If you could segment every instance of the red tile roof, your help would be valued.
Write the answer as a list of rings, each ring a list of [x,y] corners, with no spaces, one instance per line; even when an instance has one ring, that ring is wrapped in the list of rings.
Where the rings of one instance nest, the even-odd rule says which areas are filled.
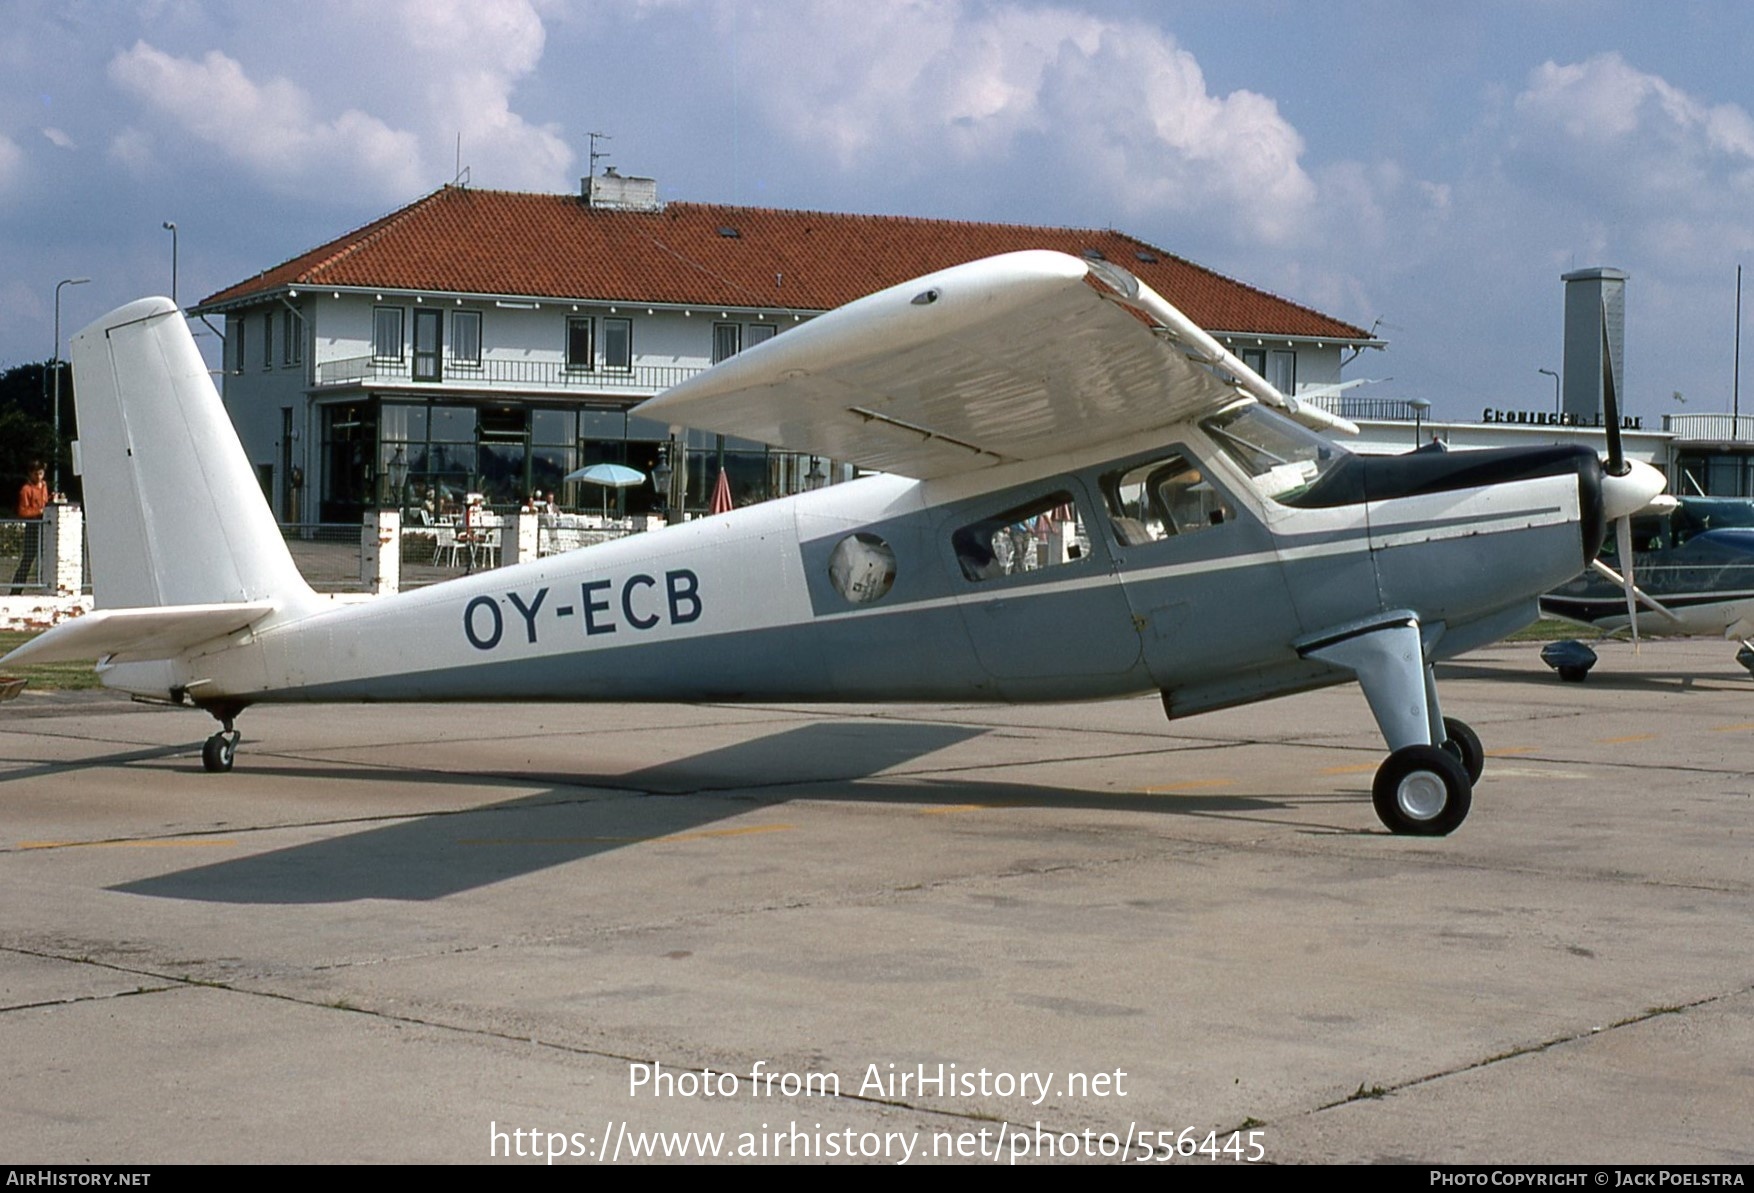
[[[1120,232],[678,203],[653,211],[593,209],[577,196],[489,191],[447,186],[392,214],[210,296],[199,305],[204,309],[290,286],[374,288],[476,295],[810,310],[827,310],[887,286],[955,264],[1016,249],[1049,248],[1077,255],[1093,250],[1137,275],[1209,331],[1366,340],[1369,332],[1216,273]]]

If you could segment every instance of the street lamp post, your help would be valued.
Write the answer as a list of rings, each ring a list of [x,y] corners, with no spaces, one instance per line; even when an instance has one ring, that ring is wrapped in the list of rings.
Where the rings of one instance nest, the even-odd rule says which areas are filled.
[[[1422,423],[1425,416],[1430,409],[1432,404],[1429,400],[1422,398],[1414,398],[1408,404],[1414,410],[1415,420],[1415,448],[1423,446],[1422,433]]]
[[[1552,377],[1555,391],[1555,412],[1557,416],[1561,413],[1560,378],[1557,372],[1544,368],[1539,368],[1538,373]]]
[[[172,221],[165,221],[162,225],[163,229],[171,233],[173,245],[172,254],[172,282],[171,295],[173,303],[177,303],[178,274],[178,236],[176,223]]]
[[[54,439],[54,456],[51,492],[58,495],[61,491],[59,469],[61,446],[60,411],[59,391],[60,385],[60,307],[61,291],[64,286],[88,283],[92,279],[81,277],[63,279],[56,284],[54,300],[54,319],[55,341],[52,357],[53,381],[52,416]]]

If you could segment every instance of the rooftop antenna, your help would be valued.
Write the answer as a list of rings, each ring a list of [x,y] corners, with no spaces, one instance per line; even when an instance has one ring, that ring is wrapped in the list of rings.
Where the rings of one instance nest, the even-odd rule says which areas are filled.
[[[609,157],[608,153],[599,153],[597,149],[598,140],[607,141],[613,139],[610,135],[597,132],[588,132],[589,150],[588,176],[596,176],[596,165],[599,160]]]
[[[456,139],[456,165],[452,185],[466,187],[470,180],[470,170],[461,163],[461,133],[459,132]]]

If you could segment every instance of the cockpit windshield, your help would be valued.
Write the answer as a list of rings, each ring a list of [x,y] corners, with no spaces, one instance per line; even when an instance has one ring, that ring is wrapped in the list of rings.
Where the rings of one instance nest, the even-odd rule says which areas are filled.
[[[1252,480],[1262,496],[1284,502],[1307,489],[1351,453],[1343,447],[1254,402],[1229,409],[1202,422],[1201,427]]]

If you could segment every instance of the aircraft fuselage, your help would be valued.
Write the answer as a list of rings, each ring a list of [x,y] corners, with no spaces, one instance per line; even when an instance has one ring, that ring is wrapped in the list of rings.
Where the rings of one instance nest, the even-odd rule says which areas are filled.
[[[924,482],[882,475],[355,605],[290,606],[219,648],[167,663],[121,663],[105,669],[106,683],[149,695],[181,692],[208,707],[314,700],[403,701],[1021,701],[1113,697],[1160,689],[1172,716],[1351,679],[1351,672],[1298,653],[1298,639],[1390,609],[1417,610],[1431,658],[1452,656],[1534,619],[1534,595],[1574,575],[1587,556],[1595,460],[1585,451],[1514,469],[1459,470],[1451,460],[1364,466],[1284,501],[1200,425],[1166,431],[1158,446],[1110,445],[1074,455]]]

